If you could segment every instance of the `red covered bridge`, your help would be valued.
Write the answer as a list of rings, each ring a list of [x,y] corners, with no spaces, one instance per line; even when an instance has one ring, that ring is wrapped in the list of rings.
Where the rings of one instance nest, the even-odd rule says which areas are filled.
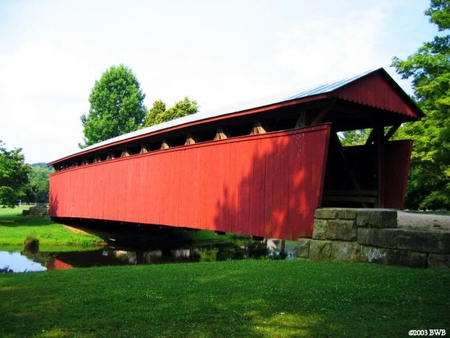
[[[321,206],[338,206],[403,208],[412,142],[389,140],[402,123],[419,120],[424,114],[382,68],[355,77],[304,91],[296,95],[274,99],[244,107],[209,114],[199,113],[151,127],[105,141],[50,163],[57,171],[50,177],[50,211],[52,216],[63,221],[67,219],[103,220],[133,223],[202,229],[245,234],[262,237],[296,240],[300,237],[311,237],[315,209]],[[338,136],[339,132],[366,128],[373,130],[364,146],[343,147]]]

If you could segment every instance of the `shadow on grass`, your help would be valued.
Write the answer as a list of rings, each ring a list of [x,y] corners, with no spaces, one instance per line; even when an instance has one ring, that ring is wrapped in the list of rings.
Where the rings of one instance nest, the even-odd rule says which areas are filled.
[[[11,212],[0,214],[0,226],[12,227],[25,226],[33,227],[34,226],[42,226],[54,224],[56,223],[49,218],[41,216],[23,216],[20,211],[10,208]]]
[[[52,225],[56,224],[51,219],[47,219],[43,217],[37,216],[18,216],[18,217],[14,219],[10,222],[4,222],[0,219],[0,226],[11,227],[20,227],[24,226],[29,227],[38,227]]]

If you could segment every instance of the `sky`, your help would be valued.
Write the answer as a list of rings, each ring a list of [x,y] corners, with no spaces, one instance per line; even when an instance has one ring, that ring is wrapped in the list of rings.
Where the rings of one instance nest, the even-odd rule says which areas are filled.
[[[145,105],[149,109],[155,100],[162,100],[169,106],[186,97],[198,101],[200,113],[283,92],[289,92],[384,67],[407,93],[412,94],[410,82],[400,78],[390,66],[393,56],[405,59],[437,34],[437,29],[423,13],[430,6],[428,0],[161,0],[0,0],[0,139],[8,150],[21,147],[27,163],[50,162],[79,151],[78,144],[84,140],[80,116],[89,111],[89,95],[96,82],[109,67],[124,64],[135,74],[146,96]]]

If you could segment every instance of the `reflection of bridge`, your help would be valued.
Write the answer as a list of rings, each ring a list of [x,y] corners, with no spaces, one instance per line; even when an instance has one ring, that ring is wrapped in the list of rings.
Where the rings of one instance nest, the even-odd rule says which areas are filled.
[[[50,163],[56,170],[50,180],[51,216],[62,219],[75,218],[163,225],[240,233],[263,237],[294,239],[311,236],[315,209],[321,206],[346,206],[403,208],[411,145],[411,141],[388,141],[402,123],[419,119],[423,114],[420,110],[382,68],[356,77],[311,89],[292,96],[273,99],[215,114],[199,113],[105,141]],[[369,127],[372,131],[365,145],[344,148],[339,141],[338,132]]]

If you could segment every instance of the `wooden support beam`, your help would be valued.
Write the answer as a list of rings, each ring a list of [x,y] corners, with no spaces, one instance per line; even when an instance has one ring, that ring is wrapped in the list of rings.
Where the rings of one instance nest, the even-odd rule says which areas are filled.
[[[193,135],[191,134],[187,134],[186,140],[184,144],[185,145],[191,145],[196,143],[196,141]]]
[[[268,129],[268,128],[260,119],[256,119],[255,121],[251,132],[250,135],[261,134],[267,133]]]
[[[221,140],[226,139],[228,138],[228,134],[224,128],[222,127],[218,127],[216,131],[216,136],[215,134],[214,140]]]
[[[126,148],[124,148],[121,153],[121,156],[119,157],[126,157],[130,156],[130,151]]]
[[[161,149],[169,149],[170,147],[170,145],[166,139],[163,139],[161,145]]]
[[[114,159],[115,157],[114,153],[111,152],[107,154],[106,160]]]
[[[367,139],[365,143],[365,146],[369,146],[369,145],[373,144],[375,135],[374,130],[373,128]]]
[[[393,125],[386,134],[383,139],[383,142],[387,142],[394,134],[399,128],[400,128],[401,124],[401,123],[394,125]]]
[[[377,206],[382,208],[384,205],[384,199],[383,201],[384,193],[384,148],[383,144],[384,134],[384,126],[379,126],[374,128],[375,137],[374,144],[376,146],[377,156],[377,177],[378,199],[378,204]]]
[[[140,154],[148,153],[149,151],[146,145],[141,145]]]
[[[306,111],[302,111],[300,114],[295,126],[295,129],[302,128],[300,127],[305,127],[307,124],[307,116]]]
[[[333,98],[331,102],[329,103],[327,107],[326,107],[321,111],[319,113],[314,119],[311,125],[314,125],[322,123],[325,118],[332,109],[333,109],[336,102],[336,98]]]

